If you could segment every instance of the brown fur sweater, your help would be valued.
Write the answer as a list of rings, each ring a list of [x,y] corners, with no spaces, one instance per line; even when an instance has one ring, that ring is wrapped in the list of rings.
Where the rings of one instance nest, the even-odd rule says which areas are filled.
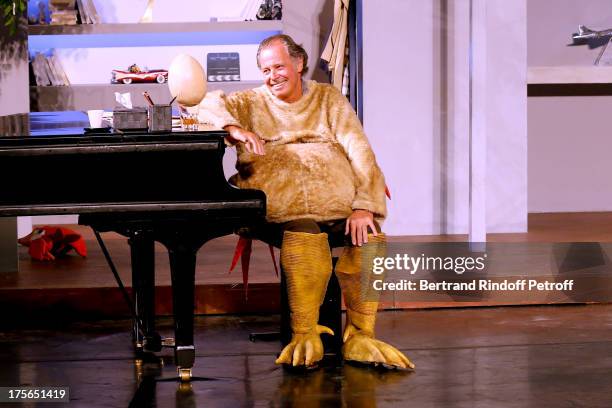
[[[251,90],[238,92],[226,96],[220,92],[208,94],[200,106],[200,119],[211,122],[220,128],[233,124],[255,133],[265,141],[265,155],[261,156],[248,153],[240,143],[237,147],[238,160],[236,166],[238,173],[230,180],[239,187],[263,190],[267,196],[267,218],[269,222],[283,222],[301,218],[311,218],[318,222],[347,218],[354,209],[365,209],[374,213],[379,220],[386,216],[385,189],[384,178],[359,121],[349,102],[335,87],[307,80],[304,95],[295,103],[286,103],[273,96],[265,85]]]

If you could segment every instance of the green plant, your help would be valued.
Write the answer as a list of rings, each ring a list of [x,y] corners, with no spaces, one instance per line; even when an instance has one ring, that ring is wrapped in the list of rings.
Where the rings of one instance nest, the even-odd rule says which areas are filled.
[[[14,35],[17,29],[19,22],[20,17],[24,15],[24,13],[27,8],[27,0],[0,0],[0,8],[4,22],[5,27],[7,27],[9,31],[10,35]]]

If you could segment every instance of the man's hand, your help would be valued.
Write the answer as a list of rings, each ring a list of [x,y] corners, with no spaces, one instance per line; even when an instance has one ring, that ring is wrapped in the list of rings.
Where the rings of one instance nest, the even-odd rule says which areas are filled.
[[[228,139],[231,143],[235,143],[240,142],[244,143],[247,152],[252,153],[259,155],[265,155],[264,146],[264,142],[254,133],[233,125],[228,125],[223,128],[229,133]]]
[[[346,223],[345,235],[351,234],[351,240],[353,245],[360,246],[368,242],[368,227],[370,228],[374,236],[378,236],[375,224],[374,225],[373,214],[369,211],[360,209],[356,209],[347,220]]]

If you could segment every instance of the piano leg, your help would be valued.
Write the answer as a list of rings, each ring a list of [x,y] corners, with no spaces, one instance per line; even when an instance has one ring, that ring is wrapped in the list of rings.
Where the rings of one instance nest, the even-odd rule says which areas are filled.
[[[195,275],[196,256],[197,250],[181,245],[174,245],[168,249],[170,262],[173,297],[173,309],[175,324],[175,361],[181,381],[189,381],[191,378],[191,368],[193,367],[195,358],[194,335],[194,314],[195,302],[194,297]]]
[[[134,296],[137,304],[135,308],[138,321],[142,322],[143,335],[136,329],[136,341],[142,340],[144,351],[153,351],[149,345],[158,341],[150,342],[148,337],[159,336],[155,332],[154,309],[154,241],[163,244],[169,252],[173,299],[173,310],[175,325],[175,338],[172,343],[168,339],[160,340],[159,345],[175,347],[175,361],[181,381],[190,381],[192,377],[192,370],[195,360],[194,332],[195,288],[196,255],[199,249],[211,239],[230,234],[240,225],[248,225],[246,221],[239,217],[226,217],[218,219],[208,217],[194,221],[191,217],[179,217],[171,221],[165,216],[160,220],[149,214],[141,215],[122,215],[102,213],[100,214],[82,214],[79,218],[80,225],[89,225],[96,231],[114,231],[129,238],[132,256]],[[111,261],[108,261],[120,287],[124,287]],[[126,295],[128,304],[132,307],[132,300]],[[104,245],[100,238],[100,244],[104,251]]]
[[[160,351],[162,347],[160,335],[155,330],[155,274],[154,241],[150,235],[142,231],[135,231],[130,237],[128,241],[131,251],[133,294],[135,309],[138,318],[134,322],[135,347],[137,352],[145,351],[152,352],[156,352]]]

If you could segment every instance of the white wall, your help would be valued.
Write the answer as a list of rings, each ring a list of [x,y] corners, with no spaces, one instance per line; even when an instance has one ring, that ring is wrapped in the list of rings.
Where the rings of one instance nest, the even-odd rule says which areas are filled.
[[[529,97],[529,212],[545,212],[612,211],[612,162],[609,157],[612,149],[608,119],[612,105],[612,96],[565,96],[561,97]]]
[[[487,0],[487,68],[488,72],[487,153],[487,232],[522,232],[527,230],[527,100],[526,96],[527,82],[527,0]]]
[[[612,211],[612,183],[609,178],[612,173],[612,162],[609,157],[612,146],[608,117],[612,103],[612,96],[545,96],[529,97],[528,111],[529,115],[529,212],[557,212]],[[612,29],[612,17],[609,0],[540,0],[528,2],[528,66],[591,66],[601,48],[590,49],[587,45],[570,46],[572,33],[576,32],[579,23],[594,29]]]
[[[468,187],[469,183],[468,128],[469,109],[467,81],[468,75],[468,0],[392,0],[385,2],[385,8],[373,0],[364,0],[364,124],[392,193],[385,230],[392,235],[453,233],[468,233]],[[526,59],[526,0],[501,1],[491,0],[487,2],[488,109],[487,132],[487,232],[525,231],[527,227],[527,208]]]
[[[438,177],[436,166],[440,159],[434,149],[434,129],[437,109],[434,105],[433,34],[433,5],[431,1],[413,0],[388,0],[382,8],[378,2],[363,0],[363,45],[364,127],[386,178],[392,197],[388,204],[389,215],[384,227],[387,234],[435,234],[439,228],[434,197],[441,187],[433,181]]]

